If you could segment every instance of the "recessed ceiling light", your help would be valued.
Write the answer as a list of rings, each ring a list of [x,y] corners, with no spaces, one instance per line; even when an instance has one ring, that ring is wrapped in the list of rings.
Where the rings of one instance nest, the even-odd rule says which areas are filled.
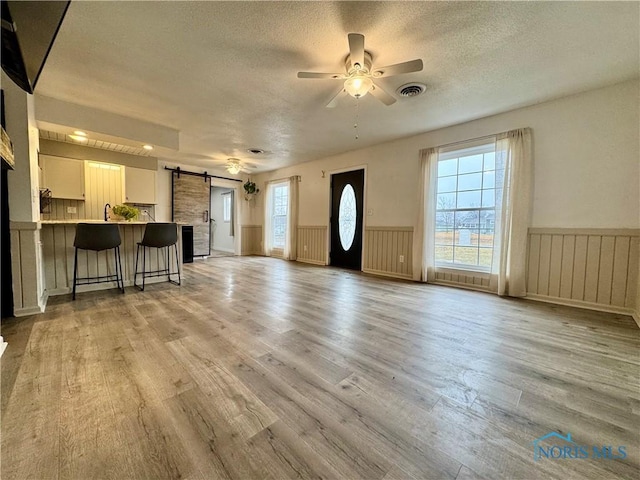
[[[146,144],[142,147],[146,150],[153,150],[154,147],[151,145]]]
[[[89,140],[84,136],[77,135],[73,134],[75,135],[69,135],[70,138],[79,142],[86,142]]]
[[[75,130],[73,133],[78,136],[86,137],[88,135],[84,132],[79,130]]]
[[[257,148],[251,148],[246,151],[248,152],[255,155],[261,154],[265,153],[265,151],[261,149]]]

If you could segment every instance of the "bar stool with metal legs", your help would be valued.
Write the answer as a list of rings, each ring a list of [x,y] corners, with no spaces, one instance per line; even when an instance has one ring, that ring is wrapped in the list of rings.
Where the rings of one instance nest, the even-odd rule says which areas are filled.
[[[134,276],[134,285],[142,291],[145,287],[145,278],[163,276],[167,276],[169,282],[180,286],[181,281],[179,261],[177,244],[178,240],[178,232],[176,223],[159,223],[147,223],[142,241],[137,244],[135,273]],[[152,271],[146,271],[147,255],[147,248],[151,248],[164,249],[164,268]],[[170,256],[170,246],[174,246],[174,250],[176,265],[176,272],[171,272],[169,256]],[[142,246],[142,272],[138,271],[139,255]],[[142,275],[142,285],[136,284],[138,275]],[[172,280],[171,276],[177,274],[178,280]]]
[[[78,223],[76,229],[76,233],[74,241],[75,252],[74,261],[74,274],[72,295],[72,299],[75,300],[77,285],[84,285],[116,281],[118,289],[124,294],[124,285],[122,273],[122,266],[119,247],[121,243],[121,239],[118,224]],[[115,264],[114,273],[100,276],[96,276],[78,277],[78,249],[100,252],[99,251],[114,249]]]

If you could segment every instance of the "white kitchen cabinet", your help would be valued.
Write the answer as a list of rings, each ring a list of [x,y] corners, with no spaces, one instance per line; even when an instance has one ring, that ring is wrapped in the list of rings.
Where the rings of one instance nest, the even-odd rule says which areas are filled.
[[[49,189],[52,193],[52,198],[85,200],[84,162],[80,160],[71,159],[60,157],[44,155],[40,155],[40,162],[42,169],[42,186]]]
[[[156,179],[157,171],[131,167],[126,166],[124,172],[124,196],[123,203],[136,204],[146,204],[151,205],[157,203],[156,194]]]

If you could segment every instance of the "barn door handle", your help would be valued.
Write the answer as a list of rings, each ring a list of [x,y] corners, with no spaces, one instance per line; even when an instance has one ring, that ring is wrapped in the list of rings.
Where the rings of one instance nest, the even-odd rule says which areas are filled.
[[[205,210],[203,216],[204,220],[202,220],[206,223],[209,222],[209,211],[207,210]]]

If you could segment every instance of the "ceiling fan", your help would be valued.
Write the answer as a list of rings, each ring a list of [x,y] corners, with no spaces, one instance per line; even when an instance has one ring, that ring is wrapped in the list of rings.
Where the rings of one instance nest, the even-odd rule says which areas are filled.
[[[225,167],[230,174],[235,175],[241,172],[246,174],[252,173],[251,169],[256,169],[258,166],[244,162],[237,158],[228,158]]]
[[[395,98],[374,83],[373,79],[421,71],[424,67],[421,59],[414,60],[378,68],[372,68],[372,55],[364,49],[364,35],[356,33],[349,33],[348,38],[350,52],[345,61],[345,73],[298,72],[298,78],[322,79],[326,78],[344,80],[344,86],[331,100],[326,106],[330,108],[335,107],[340,96],[344,92],[358,99],[370,92],[376,98],[386,105],[390,105],[396,102]]]

